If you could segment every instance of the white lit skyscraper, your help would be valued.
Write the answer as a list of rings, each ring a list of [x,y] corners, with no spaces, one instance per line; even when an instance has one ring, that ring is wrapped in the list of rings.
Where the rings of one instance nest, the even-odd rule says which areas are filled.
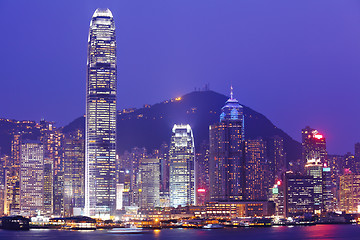
[[[170,192],[170,206],[173,207],[181,206],[194,205],[195,203],[195,172],[194,165],[195,157],[194,140],[192,130],[190,125],[179,125],[175,124],[172,130],[172,134],[170,148],[170,180],[169,184]]]
[[[90,216],[111,214],[115,208],[115,191],[116,187],[115,172],[116,148],[116,90],[117,83],[116,76],[117,72],[116,63],[116,48],[115,25],[112,13],[109,9],[97,9],[93,15],[90,25],[88,41],[87,78],[86,107],[86,148],[85,171],[85,213]]]
[[[39,211],[43,212],[43,198],[44,168],[44,156],[43,145],[38,141],[25,140],[21,145],[20,150],[21,155],[20,160],[20,211],[21,215],[26,216],[30,216],[35,214]]]

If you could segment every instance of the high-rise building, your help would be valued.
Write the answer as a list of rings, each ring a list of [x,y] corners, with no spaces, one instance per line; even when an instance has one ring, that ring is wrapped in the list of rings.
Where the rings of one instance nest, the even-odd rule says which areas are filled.
[[[307,126],[303,129],[302,130],[302,156],[303,164],[306,165],[308,160],[315,159],[320,159],[320,162],[323,164],[327,162],[327,158],[326,143],[325,137],[316,130],[311,128]]]
[[[313,185],[314,194],[313,192],[314,202],[314,209],[315,213],[321,213],[323,210],[323,166],[320,161],[320,158],[316,159],[308,159],[307,163],[305,166],[306,175],[309,176],[313,177],[313,181],[314,187]]]
[[[85,213],[91,216],[100,215],[106,217],[113,213],[115,209],[116,187],[115,169],[116,153],[116,105],[117,77],[115,24],[112,13],[109,9],[97,9],[93,15],[91,20],[88,40],[87,79],[86,104],[86,142],[85,146],[86,150],[85,163]]]
[[[355,143],[355,155],[354,153],[355,161],[355,165],[354,163],[355,167],[354,171],[356,174],[360,174],[360,143]]]
[[[196,177],[197,184],[196,182],[197,188],[197,203],[198,205],[202,205],[206,202],[210,200],[209,189],[210,189],[209,174],[209,144],[207,141],[203,141],[200,145],[199,149],[197,149],[196,154],[196,173],[197,179]]]
[[[169,148],[168,144],[164,143],[163,143],[160,148],[159,151],[159,157],[158,155],[160,162],[160,188],[161,192],[165,192],[168,193],[169,191],[169,167],[170,169],[169,162]]]
[[[43,182],[44,170],[43,166],[44,160],[44,156],[43,145],[38,141],[26,140],[22,142],[20,150],[21,155],[20,162],[20,211],[21,215],[26,216],[36,215],[38,211],[43,212]]]
[[[142,160],[140,165],[141,187],[141,197],[140,206],[143,208],[150,208],[159,207],[160,203],[160,163],[158,158],[147,158]]]
[[[348,213],[354,213],[358,212],[358,210],[360,203],[360,175],[357,175],[348,170],[346,171],[345,171],[344,175],[340,176],[340,180],[339,201],[339,209],[340,211],[344,211]]]
[[[195,158],[194,139],[192,130],[190,126],[191,125],[175,124],[172,130],[172,134],[170,147],[170,151],[169,155],[170,159],[170,205],[172,207],[192,205],[196,204],[195,181]]]
[[[316,130],[309,127],[305,127],[307,128],[302,129],[302,156],[305,163],[305,171],[308,176],[312,176],[314,181],[314,209],[316,213],[320,213],[324,210],[323,196],[323,192],[324,188],[323,183],[323,168],[324,164],[328,164],[327,157],[326,145],[326,141],[323,135]]]
[[[63,146],[64,158],[64,200],[63,198],[64,206],[64,216],[72,216],[74,213],[74,208],[80,209],[84,207],[84,190],[85,180],[84,182],[85,172],[84,145],[84,141],[82,132],[79,129],[76,133],[67,135],[64,140]]]
[[[328,212],[333,212],[335,208],[334,207],[334,196],[333,192],[334,186],[333,187],[332,177],[331,168],[326,166],[327,167],[323,167],[322,172],[322,195],[323,201],[322,199],[323,207],[323,211]]]
[[[43,146],[44,152],[44,213],[48,215],[54,214],[60,216],[64,214],[63,197],[64,199],[64,185],[63,180],[64,170],[62,149],[63,135],[59,130],[54,127],[54,123],[42,120],[40,122],[40,131],[41,135],[40,140]]]
[[[354,173],[356,173],[357,169],[356,168],[356,160],[355,155],[350,152],[349,152],[344,155],[344,158],[342,166],[343,169],[341,170],[347,169]]]
[[[270,172],[270,167],[267,161],[266,154],[266,142],[261,138],[250,140],[246,141],[246,194],[246,200],[267,200],[267,195],[271,185],[269,180]]]
[[[300,216],[307,213],[312,215],[314,212],[314,181],[313,177],[297,174],[295,174],[292,172],[285,173],[284,181],[285,187],[284,185],[285,193],[284,192],[285,200],[285,216]]]
[[[209,131],[210,146],[209,155],[210,189],[210,199],[217,201],[224,201],[245,200],[245,151],[244,128],[244,121],[243,108],[235,98],[233,98],[233,94],[231,90],[231,97],[227,101],[220,116],[220,122],[210,126]]]
[[[268,139],[266,139],[267,145],[267,153],[270,169],[270,178],[274,180],[270,184],[274,184],[275,180],[281,179],[282,178],[282,174],[286,172],[287,168],[286,153],[284,150],[284,142],[283,138],[277,135],[274,136]]]

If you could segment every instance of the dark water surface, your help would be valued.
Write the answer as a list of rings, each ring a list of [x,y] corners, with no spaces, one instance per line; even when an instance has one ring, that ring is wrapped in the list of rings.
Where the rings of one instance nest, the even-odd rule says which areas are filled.
[[[24,232],[14,231],[0,230],[0,240],[24,239],[28,240],[68,240],[72,239],[81,240],[118,240],[136,240],[140,239],[149,240],[155,239],[178,240],[200,240],[204,239],[217,240],[237,239],[235,240],[258,240],[262,239],[269,240],[284,240],[313,239],[317,240],[338,239],[360,239],[360,225],[318,225],[314,226],[294,227],[280,226],[282,227],[254,228],[245,228],[213,230],[191,229],[174,229],[152,230],[146,234],[113,234],[107,233],[107,230],[87,231],[48,230],[32,230]]]

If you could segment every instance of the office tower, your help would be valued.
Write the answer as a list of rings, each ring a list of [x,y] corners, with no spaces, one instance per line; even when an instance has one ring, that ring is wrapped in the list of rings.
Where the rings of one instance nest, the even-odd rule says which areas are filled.
[[[356,173],[356,159],[354,155],[351,153],[349,152],[344,155],[343,165],[342,163],[343,170],[345,169],[349,170],[354,173]]]
[[[4,177],[6,166],[6,160],[1,154],[1,147],[0,149],[0,216],[4,215],[5,209],[6,190],[6,188],[5,175]]]
[[[285,200],[284,195],[284,190],[285,192],[283,181],[281,180],[277,180],[276,185],[275,183],[271,189],[271,194],[269,200],[269,201],[273,201],[275,204],[275,216],[280,216],[285,217],[284,200]]]
[[[14,133],[13,136],[11,143],[11,154],[12,164],[10,164],[14,167],[19,167],[20,163],[20,149],[21,137],[20,133]]]
[[[284,150],[284,142],[283,138],[277,135],[274,136],[266,140],[267,144],[267,155],[269,163],[270,169],[270,178],[275,180],[271,182],[272,184],[277,180],[282,178],[282,175],[287,169],[286,153]]]
[[[322,199],[323,207],[323,211],[328,212],[333,212],[334,210],[334,199],[332,177],[331,168],[326,166],[327,167],[323,167],[322,172],[322,195],[323,201]]]
[[[20,157],[21,133],[14,133],[12,137],[11,144],[11,158],[5,161],[6,168],[4,170],[4,192],[5,190],[4,197],[5,202],[4,207],[4,213],[8,215],[20,214]]]
[[[194,140],[192,130],[190,125],[176,124],[173,127],[169,154],[170,160],[170,206],[173,207],[192,205],[196,204],[195,183],[195,157]]]
[[[160,187],[160,191],[163,192],[168,193],[169,191],[169,170],[170,166],[169,161],[169,148],[168,144],[164,143],[160,146],[159,152],[160,170],[160,183],[161,181]]]
[[[345,172],[340,178],[339,202],[339,209],[337,210],[344,211],[347,213],[354,213],[358,212],[358,207],[360,204],[360,175],[357,175],[349,171],[345,171]]]
[[[354,155],[355,159],[353,160],[355,160],[354,167],[355,167],[354,169],[354,173],[359,174],[360,174],[360,143],[356,143],[355,146],[355,151]]]
[[[220,116],[220,122],[210,126],[209,131],[210,146],[209,155],[210,187],[210,199],[214,200],[224,201],[245,200],[245,154],[244,131],[244,121],[243,108],[235,98],[233,98],[233,94],[231,90],[231,97],[227,101]]]
[[[54,214],[60,216],[64,214],[64,208],[63,204],[64,194],[64,189],[63,176],[64,172],[63,157],[62,148],[63,134],[59,130],[54,127],[54,123],[49,121],[41,120],[40,123],[40,131],[41,135],[40,140],[43,146],[44,152],[44,213],[48,215]]]
[[[116,49],[115,24],[112,13],[109,9],[97,9],[93,15],[90,24],[88,40],[87,79],[86,104],[86,142],[85,146],[86,150],[85,161],[85,211],[87,215],[93,216],[97,215],[107,217],[115,210],[115,193],[116,183],[115,172],[116,150],[116,92],[117,86],[116,74],[117,70],[116,65]]]
[[[316,130],[311,128],[307,126],[303,129],[302,130],[302,156],[303,164],[305,165],[309,159],[320,159],[320,162],[323,164],[327,162],[327,158],[326,143],[325,137]]]
[[[140,168],[140,164],[143,159],[147,157],[147,152],[146,148],[141,148],[135,147],[131,149],[130,157],[129,161],[130,159],[131,179],[131,190],[138,192],[139,187],[138,184],[140,181],[139,176],[140,178],[139,172]]]
[[[141,187],[141,197],[140,206],[143,208],[152,208],[159,207],[160,203],[160,163],[158,158],[147,158],[142,160],[140,165]]]
[[[43,212],[43,177],[44,169],[43,171],[44,155],[43,146],[40,141],[26,140],[22,142],[20,149],[21,156],[20,161],[20,211],[21,215],[26,216],[36,215],[38,211]]]
[[[79,130],[76,132],[71,134],[67,134],[64,140],[63,146],[64,158],[64,200],[64,216],[73,216],[75,208],[79,209],[84,208],[84,199],[85,175],[84,140],[82,132]]]
[[[197,188],[197,203],[198,205],[202,205],[206,202],[210,200],[210,195],[209,188],[210,190],[209,173],[209,144],[207,141],[203,141],[200,145],[199,149],[196,152],[196,173],[197,179],[196,177],[197,184],[196,182]]]
[[[268,191],[270,187],[269,177],[270,173],[269,169],[269,165],[266,158],[266,143],[263,139],[260,138],[252,140],[247,140],[245,152],[246,152],[246,164],[245,162],[246,170],[246,200],[266,200]]]
[[[312,215],[314,212],[314,181],[313,177],[297,174],[290,172],[286,172],[284,181],[285,187],[284,185],[285,193],[285,213],[287,217],[296,216],[300,216],[307,213]]]
[[[322,194],[323,188],[323,178],[322,180],[323,172],[323,164],[321,164],[321,162],[320,158],[314,159],[316,158],[312,159],[308,159],[307,163],[305,166],[306,175],[313,177],[314,187],[314,207],[315,213],[321,213],[321,212],[323,208],[323,192]]]

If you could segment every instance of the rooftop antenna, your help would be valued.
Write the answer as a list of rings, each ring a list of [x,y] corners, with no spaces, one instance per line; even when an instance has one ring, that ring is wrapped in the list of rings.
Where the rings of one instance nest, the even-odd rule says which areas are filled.
[[[233,88],[231,84],[231,88],[230,99],[233,100]]]

